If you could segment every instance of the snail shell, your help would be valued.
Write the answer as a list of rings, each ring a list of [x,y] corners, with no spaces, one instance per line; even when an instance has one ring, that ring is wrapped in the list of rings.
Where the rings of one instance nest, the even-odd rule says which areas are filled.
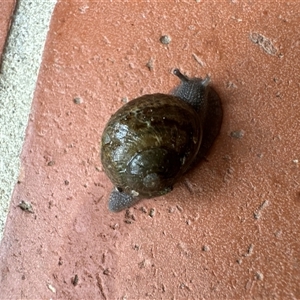
[[[109,210],[117,212],[133,205],[142,199],[160,196],[170,192],[177,181],[192,165],[204,156],[212,144],[219,131],[222,119],[222,109],[218,95],[208,87],[210,80],[208,76],[204,79],[198,78],[189,79],[176,69],[172,72],[181,79],[181,84],[169,95],[160,93],[141,96],[129,102],[119,109],[109,120],[103,132],[101,147],[101,160],[105,172],[115,186],[109,200]]]

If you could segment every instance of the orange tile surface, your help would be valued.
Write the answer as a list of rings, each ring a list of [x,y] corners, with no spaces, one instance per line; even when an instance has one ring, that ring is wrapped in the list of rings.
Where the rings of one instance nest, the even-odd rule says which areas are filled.
[[[133,1],[127,3],[87,1],[61,2],[56,6],[46,46],[22,155],[22,170],[13,197],[0,253],[1,298],[6,299],[210,299],[300,299],[300,226],[300,185],[299,162],[300,158],[299,45],[299,2],[262,1],[202,1],[138,3]],[[107,202],[112,186],[101,167],[99,155],[99,141],[104,127],[111,114],[122,106],[124,97],[131,99],[146,93],[162,92],[167,93],[178,84],[178,79],[169,73],[174,66],[191,76],[211,75],[213,86],[222,99],[224,118],[220,135],[206,160],[189,172],[170,194],[151,200],[143,201],[127,211],[115,214],[108,211]],[[22,200],[30,202],[34,213],[22,211],[17,205]],[[160,37],[166,34],[171,36],[171,43],[167,45],[160,44]],[[152,72],[146,66],[150,60],[154,63]],[[82,103],[77,104],[73,101],[80,96]]]

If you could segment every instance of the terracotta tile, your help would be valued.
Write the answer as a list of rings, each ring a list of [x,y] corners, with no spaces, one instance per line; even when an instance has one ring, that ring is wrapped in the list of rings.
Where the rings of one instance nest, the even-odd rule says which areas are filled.
[[[0,28],[0,54],[2,54],[3,49],[10,26],[11,20],[12,15],[15,7],[16,1],[14,0],[5,0],[7,1],[2,1],[1,5],[1,9]]]
[[[86,4],[60,2],[56,8],[43,60],[22,156],[22,177],[15,189],[1,250],[1,291],[7,298],[100,299],[180,299],[195,298],[220,299],[261,298],[296,299],[300,297],[299,216],[300,212],[299,137],[299,14],[300,4],[279,2],[193,1],[182,3],[131,3],[85,2]],[[99,156],[99,141],[105,124],[113,112],[123,105],[122,98],[133,98],[146,93],[167,92],[179,82],[170,72],[175,66],[190,76],[212,75],[212,84],[222,99],[224,118],[220,135],[206,160],[185,176],[167,196],[143,201],[127,211],[115,214],[108,211],[107,201],[112,185],[102,171]],[[35,213],[26,213],[16,206],[22,200],[31,202]],[[165,34],[172,38],[170,45],[162,45],[158,39]],[[153,71],[148,70],[146,63],[153,60]],[[73,101],[76,97],[83,99],[79,105]],[[75,274],[79,281],[74,285]]]

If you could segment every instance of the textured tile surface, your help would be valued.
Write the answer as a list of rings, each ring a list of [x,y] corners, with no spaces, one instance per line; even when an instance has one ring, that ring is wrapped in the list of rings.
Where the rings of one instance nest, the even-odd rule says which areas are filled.
[[[4,239],[1,245],[1,291],[6,298],[109,299],[227,299],[256,298],[299,299],[300,262],[299,243],[300,186],[299,163],[300,156],[299,135],[299,36],[298,29],[300,4],[259,1],[240,2],[236,1],[190,1],[183,3],[103,3],[73,4],[61,2],[57,5],[41,69],[22,157],[22,175],[13,197]],[[143,201],[127,212],[112,214],[107,209],[107,201],[112,185],[102,171],[99,158],[99,143],[102,130],[110,115],[123,104],[123,97],[133,98],[146,93],[169,92],[179,81],[169,73],[174,66],[191,76],[212,75],[212,84],[222,99],[224,116],[221,132],[207,160],[191,171],[168,195],[152,200]],[[31,202],[34,213],[26,213],[16,206],[22,200]],[[170,45],[162,45],[158,39],[165,34],[171,37]],[[154,69],[150,72],[146,65],[151,59]],[[74,101],[75,96],[83,100],[78,105]]]

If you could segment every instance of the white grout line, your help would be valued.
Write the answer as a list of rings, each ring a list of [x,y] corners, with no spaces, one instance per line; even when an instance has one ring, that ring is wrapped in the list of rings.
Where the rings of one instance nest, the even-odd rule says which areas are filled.
[[[1,241],[8,212],[10,202],[14,187],[17,181],[20,167],[20,155],[23,143],[32,101],[34,93],[45,42],[56,0],[30,1],[32,0],[18,0],[17,5],[5,49],[3,54],[0,75],[0,241]]]

